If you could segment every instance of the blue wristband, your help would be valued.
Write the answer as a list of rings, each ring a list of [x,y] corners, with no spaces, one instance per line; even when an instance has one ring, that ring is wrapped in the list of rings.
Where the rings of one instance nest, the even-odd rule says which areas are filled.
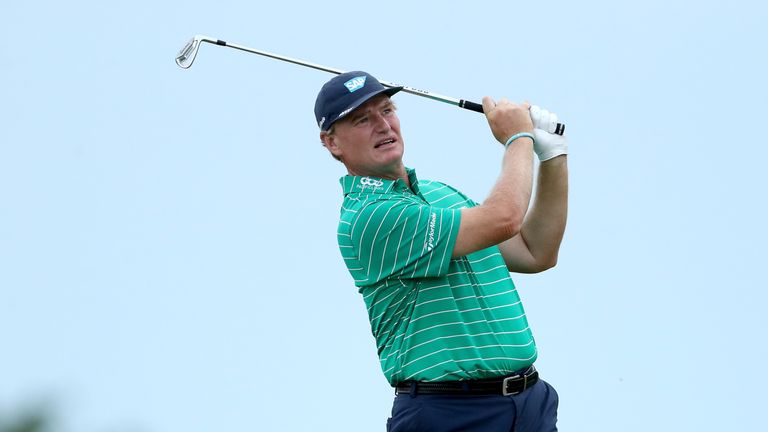
[[[522,132],[520,133],[515,134],[508,139],[505,144],[505,149],[517,139],[520,138],[525,137],[530,138],[535,143],[535,139],[533,134],[526,132]]]

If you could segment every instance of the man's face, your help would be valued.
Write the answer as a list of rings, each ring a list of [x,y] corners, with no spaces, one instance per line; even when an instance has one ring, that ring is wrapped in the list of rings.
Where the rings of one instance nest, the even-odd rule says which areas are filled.
[[[326,147],[336,156],[341,159],[352,175],[371,175],[385,178],[402,167],[402,158],[404,151],[404,145],[400,131],[400,124],[393,104],[387,95],[378,95],[356,109],[343,119],[335,123],[333,134],[321,133],[321,138]]]

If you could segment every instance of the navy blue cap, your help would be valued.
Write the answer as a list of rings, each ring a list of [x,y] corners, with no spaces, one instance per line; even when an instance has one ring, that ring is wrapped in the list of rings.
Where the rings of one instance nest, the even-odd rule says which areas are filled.
[[[373,76],[363,71],[353,71],[338,75],[323,85],[317,97],[314,110],[317,123],[322,131],[328,131],[335,122],[341,119],[373,97],[380,94],[391,96],[400,91],[404,87],[394,87],[388,88],[384,86]]]

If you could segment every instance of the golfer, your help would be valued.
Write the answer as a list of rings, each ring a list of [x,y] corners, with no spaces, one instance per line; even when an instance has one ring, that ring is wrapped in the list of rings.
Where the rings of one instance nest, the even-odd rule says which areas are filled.
[[[501,172],[487,199],[480,205],[447,184],[418,178],[415,170],[403,166],[404,142],[396,109],[390,97],[403,88],[386,88],[368,73],[357,71],[338,75],[324,85],[317,96],[315,114],[323,146],[346,167],[348,174],[340,179],[343,195],[337,238],[341,254],[365,302],[383,373],[396,392],[387,431],[556,431],[558,397],[554,389],[540,377],[534,366],[538,351],[522,305],[509,272],[536,273],[555,266],[566,223],[567,207],[567,139],[551,133],[558,117],[538,107],[485,97],[482,103],[492,134],[504,147]],[[540,161],[536,193],[531,206],[534,152]],[[474,174],[487,168],[466,167]]]

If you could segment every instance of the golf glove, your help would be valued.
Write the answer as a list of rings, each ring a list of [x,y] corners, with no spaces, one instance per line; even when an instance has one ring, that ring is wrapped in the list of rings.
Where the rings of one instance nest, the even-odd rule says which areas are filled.
[[[557,115],[536,105],[532,105],[530,108],[531,119],[534,127],[533,133],[535,138],[534,149],[541,163],[560,155],[567,154],[567,138],[563,136],[554,133],[558,123]]]

